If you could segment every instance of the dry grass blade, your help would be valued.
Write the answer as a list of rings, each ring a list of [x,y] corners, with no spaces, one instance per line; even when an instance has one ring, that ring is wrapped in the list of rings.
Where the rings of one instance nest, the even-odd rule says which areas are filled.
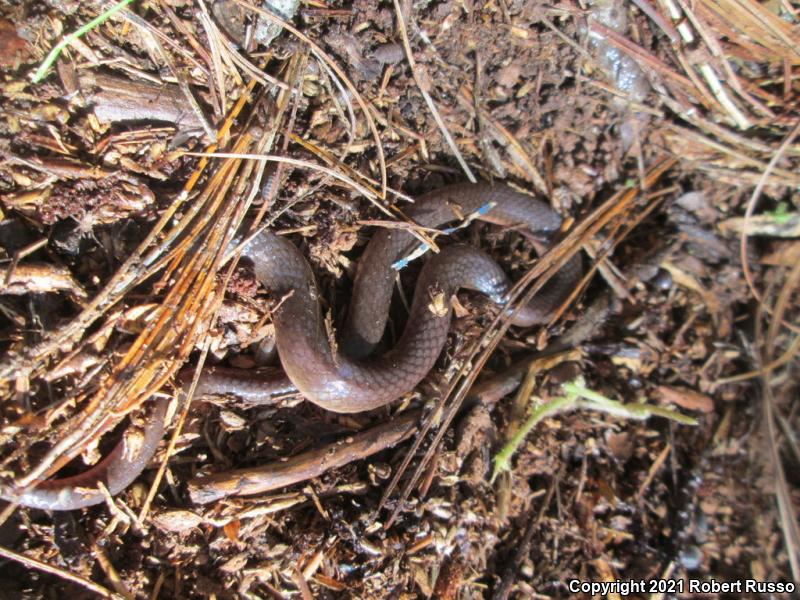
[[[266,162],[272,162],[280,164],[286,164],[323,173],[346,184],[365,197],[373,201],[387,216],[396,217],[394,212],[382,205],[377,199],[374,191],[362,185],[343,173],[311,162],[284,156],[270,155],[246,154],[226,153],[200,153],[186,152],[186,156],[197,156],[223,158],[236,158]],[[417,226],[405,217],[401,215],[409,232],[419,239],[421,243],[426,244],[436,251],[438,247],[425,230]]]
[[[411,69],[414,80],[450,150],[459,163],[464,173],[470,182],[475,183],[477,180],[461,154],[429,93],[431,85],[429,78],[421,65],[417,65],[411,49],[406,26],[399,0],[394,0],[395,14],[405,53]]]
[[[800,579],[800,529],[798,525],[798,516],[794,508],[793,497],[782,463],[777,442],[777,433],[774,421],[776,417],[773,413],[774,397],[766,379],[762,377],[762,394],[763,415],[767,430],[768,457],[772,468],[775,481],[775,488],[774,492],[777,504],[781,527],[792,573],[795,580]]]
[[[343,170],[351,179],[362,182],[365,187],[368,185],[375,199],[379,196],[375,188],[380,185],[379,181],[365,174],[358,171],[336,159],[333,155],[310,140],[306,140],[294,133],[289,133],[288,138],[293,142],[320,158],[331,166],[335,166]],[[387,191],[394,197],[410,203],[414,202],[413,198],[394,188],[387,187]],[[380,207],[382,212],[386,212],[386,207]],[[388,125],[386,122],[381,125]]]
[[[376,195],[374,191],[363,186],[345,174],[318,164],[299,159],[283,156],[264,154],[266,155],[244,153],[228,152],[185,152],[185,156],[201,156],[207,158],[253,160],[253,161],[272,162],[292,165],[298,167],[326,174],[351,187],[360,194],[369,199],[376,199]],[[394,216],[387,208],[382,209],[390,216]]]
[[[720,43],[684,0],[676,0],[684,13],[693,25],[714,60],[714,65],[723,71],[725,82],[733,88],[741,98],[745,99],[752,107],[768,117],[773,116],[770,110],[744,91],[738,77],[731,67],[727,58],[724,54]],[[739,107],[727,93],[722,84],[711,61],[700,64],[699,68],[715,95],[730,114],[740,128],[745,129],[750,126],[750,121]]]
[[[0,546],[0,557],[19,563],[29,568],[40,571],[70,582],[95,594],[103,598],[119,599],[121,596],[102,586],[92,581],[61,568],[15,552],[9,549]]]
[[[783,317],[793,308],[791,304],[794,296],[800,288],[800,263],[797,263],[790,271],[783,284],[773,308],[774,318],[770,320],[767,336],[769,346],[768,359],[773,359],[776,344],[780,331],[787,320]]]
[[[744,222],[740,239],[740,259],[744,276],[749,289],[759,303],[769,312],[769,308],[764,305],[761,293],[756,289],[750,269],[747,251],[748,233],[748,221],[753,215],[767,179],[794,140],[800,133],[800,121],[798,121],[794,128],[785,139],[773,156],[763,173],[748,202],[744,218]],[[795,329],[791,324],[787,323],[790,328]]]
[[[194,240],[203,240],[195,252],[178,254],[166,271],[176,273],[177,279],[156,312],[151,326],[139,336],[119,362],[113,366],[110,376],[100,383],[98,391],[90,397],[77,421],[71,424],[69,431],[18,483],[24,487],[60,468],[80,451],[82,439],[93,439],[114,424],[128,411],[136,407],[165,384],[187,358],[199,333],[211,317],[214,303],[215,274],[221,263],[225,249],[239,223],[234,218],[241,209],[234,211],[235,207],[225,207],[223,200],[235,170],[235,164],[231,160],[212,178],[211,187],[204,196],[206,212],[188,236]],[[249,140],[243,140],[239,146],[246,146]]]
[[[316,57],[332,69],[353,95],[362,111],[372,134],[378,158],[381,178],[381,187],[379,196],[382,200],[386,198],[387,179],[384,149],[376,126],[368,105],[354,85],[333,59],[317,44],[296,28],[271,12],[262,8],[253,5],[243,0],[234,0],[238,4],[268,20],[279,25],[296,36],[300,40],[309,46]]]
[[[718,580],[733,569],[759,581],[791,580],[800,570],[796,467],[797,460],[800,252],[796,190],[800,189],[799,8],[793,0],[639,0],[547,5],[528,2],[367,2],[333,9],[316,0],[286,0],[291,10],[275,12],[262,0],[132,3],[69,45],[42,86],[27,78],[55,43],[114,4],[20,0],[0,10],[0,36],[5,156],[0,162],[0,348],[0,387],[6,395],[0,431],[2,489],[82,470],[78,461],[102,454],[131,412],[124,447],[146,424],[151,402],[166,409],[165,392],[180,387],[155,463],[124,491],[84,477],[103,504],[65,516],[3,506],[0,517],[21,522],[0,588],[46,596],[51,587],[83,597],[241,596],[245,597],[558,596],[571,578],[611,582],[619,577]],[[447,346],[434,369],[411,393],[378,413],[332,415],[308,403],[296,389],[268,407],[237,397],[243,389],[256,395],[282,301],[236,262],[244,247],[267,227],[296,241],[315,275],[330,341],[347,308],[349,283],[372,233],[414,235],[429,248],[454,230],[418,227],[406,215],[417,194],[462,180],[468,171],[541,193],[567,218],[560,244],[531,262],[531,242],[514,227],[471,226],[453,197],[459,241],[476,244],[524,275],[503,309],[468,294],[454,301]],[[696,410],[702,426],[687,432],[576,414],[538,429],[536,443],[519,443],[542,413],[523,421],[510,405],[514,391],[520,409],[534,380],[518,385],[533,364],[543,399],[578,371],[606,399]],[[543,327],[507,329],[510,315],[577,251],[583,257],[583,276]],[[404,297],[418,268],[399,272],[385,343],[402,339]],[[506,485],[491,489],[491,449],[508,440]],[[234,377],[211,403],[205,383],[216,372]],[[385,449],[386,429],[402,427],[403,451]],[[246,497],[229,496],[231,478],[244,475]],[[364,513],[389,498],[377,524]],[[213,503],[196,502],[202,480]],[[381,443],[359,447],[371,431]],[[750,262],[740,266],[740,242]]]
[[[749,38],[767,49],[771,55],[787,60],[794,65],[800,63],[800,46],[798,42],[796,29],[770,10],[766,5],[748,0],[700,0],[698,6],[703,7],[708,15],[713,15],[716,19],[741,32],[744,36],[734,36],[731,41],[736,44],[741,39]]]
[[[781,437],[776,426],[776,401],[771,383],[773,371],[762,369],[760,380],[761,384],[764,436],[767,446],[767,456],[774,481],[773,492],[777,503],[780,525],[792,573],[795,580],[800,579],[800,527],[798,527],[798,516],[794,507],[792,491],[786,477],[779,441]],[[768,361],[772,358],[776,341],[773,335],[777,333],[776,329],[771,327],[767,334],[766,340],[762,340],[763,330],[761,326],[762,318],[758,319],[757,340],[764,349],[764,359]],[[797,290],[797,274],[800,269],[794,269],[795,277],[785,282],[779,297],[787,297]],[[773,320],[782,320],[784,316],[783,310],[775,310]],[[758,312],[761,317],[765,312],[761,304]],[[782,308],[787,309],[787,305],[783,304]]]
[[[731,98],[726,89],[722,84],[715,70],[707,60],[698,61],[697,67],[708,85],[713,95],[713,106],[722,118],[733,121],[738,127],[743,129],[750,126],[750,122],[747,117]],[[698,20],[688,6],[680,0],[663,0],[667,6],[672,19],[678,22],[677,29],[686,45],[693,45],[696,41],[696,35],[690,24],[691,22],[697,28],[701,27]],[[679,59],[687,75],[695,84],[701,98],[709,98],[705,87],[700,82],[694,70],[694,65],[687,60],[683,53],[679,53]],[[703,41],[709,49],[711,55],[719,55],[717,42],[703,31]],[[726,63],[724,68],[730,71]],[[689,22],[683,19],[688,16]]]
[[[707,110],[706,115],[685,104],[686,98],[662,94],[662,100],[685,120],[707,134],[671,125],[667,127],[681,130],[680,136],[668,138],[673,152],[691,162],[691,167],[705,170],[712,176],[734,185],[758,185],[773,148],[763,142],[780,132],[785,125],[794,126],[791,65],[797,64],[800,59],[797,28],[784,21],[771,7],[748,0],[703,0],[695,4],[683,0],[660,0],[687,49],[695,47],[692,51],[675,48],[677,60],[695,89],[694,93],[684,85],[682,91],[694,102],[701,102]],[[793,186],[799,184],[796,169],[773,164],[764,183]],[[783,63],[783,97],[773,94],[774,83],[762,74],[775,74],[775,66]],[[622,40],[615,40],[609,33],[611,42],[636,58],[635,48],[624,49]],[[729,123],[741,130],[748,130],[748,135],[739,135],[723,123]],[[752,135],[753,125],[767,127],[762,135]],[[760,70],[741,69],[741,64],[757,65]],[[787,148],[785,154],[794,156],[797,149]],[[673,77],[669,80],[677,84],[681,81]]]
[[[122,299],[129,290],[141,284],[152,276],[152,267],[167,256],[170,246],[181,233],[186,224],[200,212],[202,204],[197,202],[192,205],[180,224],[173,228],[167,229],[176,214],[184,205],[208,165],[208,159],[204,157],[184,186],[184,190],[161,215],[155,225],[133,253],[125,261],[101,290],[70,323],[52,333],[45,335],[43,341],[34,346],[26,346],[18,354],[9,356],[0,366],[0,382],[11,383],[19,379],[26,380],[42,375],[48,362],[60,354],[69,352],[88,329]],[[249,95],[244,93],[232,111],[231,116],[220,129],[219,136],[227,136],[234,121],[233,116],[240,113]],[[208,151],[214,152],[218,146],[212,145]],[[156,243],[162,235],[161,243]]]
[[[63,37],[50,51],[31,78],[34,83],[39,83],[45,76],[60,54],[68,45],[73,44],[78,45],[80,37],[84,35],[107,20],[130,4],[133,0],[121,0],[84,25],[74,32]]]
[[[201,22],[205,30],[210,45],[211,59],[211,67],[213,71],[213,80],[215,84],[216,93],[220,104],[223,107],[227,106],[227,96],[225,82],[225,70],[222,63],[221,36],[218,29],[212,20],[209,14],[204,2],[199,2],[202,11],[199,14]],[[230,69],[231,73],[236,73],[236,69]]]
[[[177,81],[181,92],[199,121],[202,125],[205,132],[209,140],[213,140],[217,139],[216,132],[207,119],[203,110],[194,95],[185,77],[161,44],[158,37],[151,32],[150,29],[141,25],[139,20],[132,21],[139,26],[142,31],[144,38],[157,56],[164,62]]]
[[[244,201],[237,204],[241,207],[234,220],[238,223],[257,197],[262,193],[262,181],[265,169],[265,161],[248,161],[245,166],[232,195],[236,205],[236,199],[244,197]],[[169,457],[175,446],[187,417],[197,382],[209,349],[210,337],[206,337],[190,390],[185,398],[178,420],[168,443],[166,457]],[[297,94],[286,93],[282,90],[277,99],[277,110],[271,131],[265,133],[255,145],[255,151],[266,151],[273,147],[276,139],[277,133],[290,105],[290,101],[294,100],[293,108],[296,108]],[[220,285],[220,290],[226,289],[235,268],[239,256],[238,249],[230,256],[230,239],[222,250],[227,253],[222,256],[221,263],[229,265]],[[166,470],[167,462],[165,458],[160,467],[140,512],[139,519],[143,521]],[[295,79],[300,79],[303,70],[300,65],[305,64],[305,58],[298,55],[291,70],[295,75]],[[219,293],[210,312],[212,316],[210,322],[215,322],[217,313],[222,302],[223,294]],[[265,203],[254,219],[252,228],[257,229],[270,203]],[[238,164],[237,156],[230,157],[234,164]],[[275,177],[280,178],[280,173],[276,172]],[[246,148],[248,144],[242,144],[241,148]],[[284,144],[289,143],[286,137]],[[249,135],[243,139],[249,140]]]
[[[126,20],[147,32],[171,48],[195,68],[202,69],[203,65],[198,61],[178,43],[158,28],[150,24],[150,22],[144,19],[129,9],[124,9],[120,14]],[[206,56],[202,48],[195,40],[192,47],[202,56]],[[192,40],[192,36],[187,36]]]
[[[323,62],[316,62],[322,69],[323,80],[333,105],[343,122],[347,122],[349,126],[347,130],[347,140],[343,147],[340,148],[339,153],[340,158],[337,160],[333,160],[331,164],[344,165],[344,159],[350,152],[356,140],[357,132],[357,125],[354,108],[351,100],[342,83],[328,65]],[[309,194],[323,187],[328,181],[329,177],[323,177],[309,193]],[[296,140],[301,139],[299,136],[288,135],[286,142],[290,139]],[[341,104],[342,100],[346,109],[346,119]],[[332,89],[331,84],[336,88],[336,92]]]
[[[776,400],[773,390],[773,370],[763,368],[760,378],[763,414],[765,423],[769,462],[775,483],[774,488],[781,528],[794,580],[800,579],[800,529],[797,512],[794,507],[792,490],[785,473],[783,455],[778,443],[781,439],[775,422],[781,417],[777,412]],[[800,290],[800,262],[791,269],[783,283],[771,311],[764,302],[759,302],[757,334],[758,347],[763,348],[760,363],[769,365],[773,360],[778,348],[780,334],[788,312],[797,310],[797,306],[790,302]],[[762,320],[767,314],[771,315],[765,338],[762,340],[763,333]],[[793,369],[796,365],[789,363],[787,369]],[[790,347],[794,346],[800,336],[797,336]],[[793,443],[788,439],[787,444]],[[793,133],[797,133],[799,126]]]
[[[796,335],[790,345],[782,355],[756,370],[750,371],[727,377],[719,378],[714,382],[716,386],[739,382],[758,377],[767,377],[769,373],[786,365],[800,356],[800,335]]]
[[[774,166],[767,170],[768,162],[756,156],[751,148],[741,146],[729,138],[723,143],[692,129],[672,125],[667,127],[667,137],[673,151],[695,167],[707,171],[712,174],[724,174],[725,180],[730,181],[732,185],[740,185],[744,183],[755,186],[762,182],[762,186],[766,185],[777,186],[795,186],[800,184],[800,175],[795,171]],[[796,154],[797,148],[786,148],[787,153]],[[701,128],[706,129],[707,122]]]
[[[168,221],[163,216],[133,258],[129,259],[101,293],[78,318],[53,336],[54,341],[66,338],[74,342],[75,328],[85,323],[84,328],[120,299],[131,286],[148,278],[168,260],[167,273],[175,273],[175,283],[155,312],[151,327],[141,333],[121,359],[110,367],[110,375],[104,378],[90,394],[77,392],[77,401],[83,403],[83,411],[60,426],[62,435],[47,454],[27,473],[16,482],[22,489],[53,473],[77,455],[91,441],[115,425],[124,415],[164,385],[186,358],[199,334],[212,317],[215,304],[215,275],[224,256],[224,251],[243,215],[244,206],[224,199],[240,161],[229,161],[212,176],[208,185],[177,225],[167,232],[159,246],[146,253],[149,243]],[[165,214],[171,217],[186,197],[207,164],[204,158],[178,200]],[[60,351],[69,350],[72,346],[61,347],[52,342],[36,350],[42,365]],[[236,149],[245,150],[252,141],[244,135]],[[246,93],[240,99],[232,115],[238,114],[246,100]],[[29,366],[29,376],[36,373],[40,365]],[[222,129],[227,129],[232,121],[232,116]],[[39,440],[32,434],[30,444]]]

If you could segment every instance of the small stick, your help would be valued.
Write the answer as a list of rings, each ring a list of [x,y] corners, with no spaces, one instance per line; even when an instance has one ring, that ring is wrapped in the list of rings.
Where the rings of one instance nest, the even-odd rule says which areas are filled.
[[[42,572],[50,574],[83,587],[95,593],[104,598],[117,599],[121,597],[108,589],[92,581],[73,573],[22,554],[19,554],[7,548],[0,546],[0,557],[15,561],[29,568],[38,570]]]
[[[413,55],[408,38],[406,26],[398,0],[393,0],[399,29],[408,62],[411,68],[412,75],[429,109],[452,153],[459,163],[467,178],[470,182],[475,183],[476,179],[457,147],[457,146],[439,113],[433,100],[428,93],[430,82],[424,69],[416,64]]]
[[[365,458],[405,440],[415,432],[422,411],[411,411],[395,417],[391,420],[339,441],[332,446],[326,446],[310,450],[283,461],[279,460],[260,466],[217,473],[206,477],[194,478],[188,482],[188,491],[193,501],[200,504],[209,503],[227,496],[236,495],[251,495],[271,491],[319,476],[331,469]]]

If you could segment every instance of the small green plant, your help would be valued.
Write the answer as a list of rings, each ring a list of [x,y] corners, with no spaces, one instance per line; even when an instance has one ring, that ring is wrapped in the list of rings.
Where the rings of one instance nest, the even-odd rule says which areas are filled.
[[[595,410],[626,419],[644,420],[652,416],[661,416],[686,425],[698,425],[696,420],[680,413],[663,407],[641,403],[635,404],[625,404],[608,398],[586,387],[584,379],[580,377],[563,385],[564,396],[556,398],[545,404],[538,401],[529,417],[509,443],[504,446],[494,459],[494,468],[491,480],[492,484],[498,475],[511,469],[511,460],[514,454],[530,432],[543,419],[558,414],[578,409]]]
[[[766,212],[765,214],[773,219],[776,224],[781,225],[785,224],[791,221],[792,218],[795,213],[790,212],[788,203],[780,201],[774,210]]]
[[[134,0],[123,0],[102,13],[97,17],[84,25],[74,32],[66,36],[57,44],[52,49],[31,78],[33,83],[39,83],[44,77],[49,69],[58,57],[63,49],[73,41],[81,37],[94,28],[102,24],[112,16],[130,4]]]

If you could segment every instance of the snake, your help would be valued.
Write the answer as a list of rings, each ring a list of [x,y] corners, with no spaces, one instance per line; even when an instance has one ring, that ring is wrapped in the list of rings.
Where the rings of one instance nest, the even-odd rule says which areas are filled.
[[[431,371],[446,343],[452,315],[451,297],[462,288],[478,291],[506,310],[512,283],[495,261],[479,248],[463,244],[445,245],[426,262],[419,273],[406,326],[394,346],[383,353],[376,350],[384,337],[398,266],[419,247],[420,242],[407,228],[378,228],[367,244],[357,266],[348,312],[338,340],[332,341],[322,313],[319,290],[312,268],[300,250],[288,239],[270,230],[260,231],[246,246],[242,254],[252,262],[256,278],[278,303],[272,312],[276,345],[284,373],[267,379],[249,374],[247,370],[216,368],[201,373],[196,396],[214,391],[244,398],[258,398],[273,393],[298,391],[306,400],[336,413],[357,413],[383,407],[411,391]],[[562,225],[562,217],[544,202],[503,184],[454,184],[419,196],[402,212],[418,226],[431,229],[473,218],[521,230],[540,252],[548,248]],[[50,510],[72,510],[103,502],[107,496],[97,486],[101,481],[112,496],[122,491],[138,477],[153,456],[165,430],[166,400],[155,400],[143,426],[130,427],[114,449],[103,460],[78,475],[47,480],[25,491],[0,486],[0,497],[26,506]],[[528,304],[511,313],[512,325],[527,327],[545,323],[575,288],[582,274],[580,259],[576,256],[569,260]]]

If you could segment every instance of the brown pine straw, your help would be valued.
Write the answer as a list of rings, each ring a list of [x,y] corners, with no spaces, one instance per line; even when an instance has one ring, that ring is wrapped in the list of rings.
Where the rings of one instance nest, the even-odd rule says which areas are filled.
[[[430,86],[430,80],[424,67],[416,63],[413,54],[408,37],[406,24],[399,0],[393,0],[398,27],[407,61],[410,65],[413,78],[451,152],[458,162],[467,179],[472,183],[477,181],[475,177],[458,148],[440,114],[433,99],[429,94]]]
[[[397,517],[442,440],[460,406],[485,363],[510,326],[510,315],[503,310],[473,347],[472,355],[467,357],[461,370],[453,379],[408,451],[385,490],[375,513],[386,504],[432,427],[439,426],[428,449],[397,499],[396,506],[384,526],[387,530]],[[545,253],[536,264],[514,287],[510,296],[511,306],[519,307],[525,305],[566,262],[577,253],[582,245],[615,219],[631,218],[630,212],[636,205],[641,190],[633,188],[619,192],[596,209],[578,225],[558,244]],[[663,157],[649,170],[645,181],[648,189],[677,163],[677,159]],[[444,414],[440,423],[438,416]]]
[[[771,309],[764,303],[762,295],[755,286],[750,269],[747,248],[749,221],[755,211],[757,204],[770,173],[781,159],[800,132],[800,120],[798,120],[793,129],[786,137],[770,161],[760,178],[748,202],[743,223],[739,246],[740,260],[744,277],[749,289],[759,304],[768,314],[772,314]],[[800,333],[800,327],[780,319],[777,321],[796,333]]]
[[[30,360],[21,376],[30,377],[39,374],[46,364],[65,347],[69,348],[80,339],[80,334],[124,296],[129,289],[151,277],[158,270],[166,265],[165,282],[174,272],[177,278],[162,303],[156,309],[149,324],[91,394],[81,393],[74,399],[82,410],[59,427],[63,435],[31,470],[16,481],[17,486],[24,489],[53,474],[83,451],[86,446],[117,424],[127,412],[136,408],[166,383],[188,357],[198,336],[212,317],[219,292],[213,293],[216,285],[215,276],[227,245],[247,206],[226,198],[226,192],[241,161],[227,161],[211,178],[208,186],[196,199],[178,224],[166,232],[163,240],[150,251],[150,245],[185,201],[209,161],[203,158],[181,194],[166,212],[134,254],[111,279],[104,289],[75,320],[56,332],[44,343],[22,354]],[[243,94],[219,134],[226,135],[234,117],[244,106],[250,94]],[[26,445],[17,449],[7,460],[13,460],[42,437],[31,433]],[[247,149],[253,140],[245,134],[235,146],[240,150]],[[10,504],[0,516],[1,523],[14,511],[16,505]],[[199,240],[204,240],[196,252],[185,252]],[[51,413],[61,410],[58,405]]]
[[[362,111],[372,134],[378,156],[381,179],[379,194],[381,200],[386,199],[387,183],[387,175],[384,149],[374,120],[366,102],[351,81],[333,59],[317,44],[291,24],[278,17],[271,12],[260,7],[255,6],[244,0],[234,0],[237,4],[286,29],[311,48],[312,52],[328,66],[332,69],[352,94]]]

